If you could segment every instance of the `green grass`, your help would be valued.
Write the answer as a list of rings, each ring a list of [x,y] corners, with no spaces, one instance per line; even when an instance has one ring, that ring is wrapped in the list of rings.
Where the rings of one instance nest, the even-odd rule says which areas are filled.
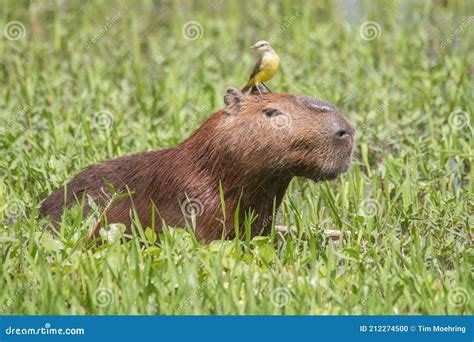
[[[25,37],[15,40],[0,37],[0,149],[0,256],[0,314],[473,314],[473,213],[472,129],[474,106],[474,31],[473,4],[469,1],[450,1],[446,8],[435,2],[402,1],[394,5],[368,1],[351,6],[342,2],[226,2],[136,2],[4,1],[0,17],[1,31],[11,20],[23,22]],[[158,238],[148,229],[137,226],[130,240],[122,235],[120,226],[104,227],[113,238],[98,245],[85,239],[96,217],[81,220],[76,209],[68,212],[56,236],[44,228],[45,220],[38,217],[38,206],[47,195],[87,165],[129,153],[169,147],[181,142],[212,112],[222,107],[226,87],[243,85],[254,62],[248,48],[256,39],[271,39],[282,60],[281,72],[269,84],[272,90],[313,96],[336,104],[358,128],[357,152],[351,169],[334,181],[317,184],[300,178],[292,181],[279,215],[280,223],[292,227],[291,233],[201,244],[190,233],[192,227],[167,231]],[[361,38],[360,26],[369,19],[380,26],[379,36],[369,42]],[[193,42],[183,38],[182,27],[187,21],[198,21],[203,30]],[[329,229],[341,230],[342,238],[334,244],[324,232]]]

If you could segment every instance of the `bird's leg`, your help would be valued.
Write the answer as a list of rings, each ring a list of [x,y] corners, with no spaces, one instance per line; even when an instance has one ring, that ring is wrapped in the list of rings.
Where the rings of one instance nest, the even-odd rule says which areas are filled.
[[[260,89],[259,85],[256,85],[257,90],[259,94],[261,100],[263,101],[267,100],[266,99],[262,94],[260,90]]]
[[[263,83],[261,83],[269,93],[272,93],[272,91]]]

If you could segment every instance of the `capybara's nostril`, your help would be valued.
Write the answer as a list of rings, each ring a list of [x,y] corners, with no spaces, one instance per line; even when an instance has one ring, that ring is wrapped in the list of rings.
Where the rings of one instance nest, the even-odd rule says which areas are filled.
[[[347,131],[345,130],[340,130],[336,132],[336,137],[339,139],[345,139],[349,137],[349,135]]]
[[[338,116],[334,117],[334,120],[332,124],[332,131],[336,140],[340,141],[344,141],[349,140],[353,137],[354,133],[354,129],[352,125],[346,120],[342,117],[338,115]]]

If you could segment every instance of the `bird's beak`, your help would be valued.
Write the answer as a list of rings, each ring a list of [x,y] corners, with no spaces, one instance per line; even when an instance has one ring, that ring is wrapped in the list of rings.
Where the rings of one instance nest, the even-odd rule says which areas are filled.
[[[257,51],[255,50],[257,49],[255,45],[253,45],[249,48],[253,51]]]

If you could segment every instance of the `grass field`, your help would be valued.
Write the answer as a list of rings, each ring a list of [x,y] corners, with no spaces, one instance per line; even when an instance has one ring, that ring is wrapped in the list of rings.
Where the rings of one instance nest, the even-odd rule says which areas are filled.
[[[473,211],[472,132],[474,105],[474,4],[470,1],[439,1],[351,2],[335,1],[286,2],[254,1],[154,2],[6,1],[0,13],[0,222],[0,314],[473,314]],[[128,240],[119,226],[102,228],[103,244],[86,241],[87,233],[97,217],[80,220],[77,209],[68,212],[56,236],[45,228],[45,219],[37,217],[39,204],[51,192],[89,164],[130,153],[174,146],[185,139],[211,113],[222,107],[226,87],[243,87],[254,61],[248,46],[260,39],[269,39],[282,60],[280,72],[269,84],[273,91],[309,95],[336,104],[358,128],[357,152],[350,170],[332,182],[316,183],[302,179],[293,180],[278,216],[281,224],[292,227],[289,233],[204,244],[194,241],[190,228],[168,230],[159,238],[147,228],[135,227],[136,233]],[[340,230],[340,239],[332,242],[326,230]]]

